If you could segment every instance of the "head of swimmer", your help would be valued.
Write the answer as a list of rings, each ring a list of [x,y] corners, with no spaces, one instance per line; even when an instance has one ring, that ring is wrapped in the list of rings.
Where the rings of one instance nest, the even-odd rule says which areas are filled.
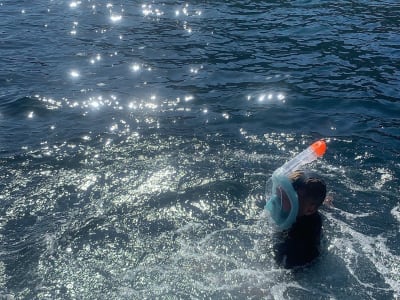
[[[292,185],[297,194],[298,198],[299,206],[297,217],[308,216],[313,214],[317,212],[319,208],[325,199],[326,195],[326,185],[324,181],[319,177],[315,174],[307,171],[296,171],[289,175]],[[291,205],[287,195],[283,189],[277,188],[276,194],[280,196],[282,203],[282,209],[285,211],[290,211]]]

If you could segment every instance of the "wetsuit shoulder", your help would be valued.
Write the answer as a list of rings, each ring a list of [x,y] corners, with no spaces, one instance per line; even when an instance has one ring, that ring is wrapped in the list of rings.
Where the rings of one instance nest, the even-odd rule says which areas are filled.
[[[322,219],[319,213],[312,214],[314,215],[300,217],[287,232],[280,233],[274,246],[275,257],[277,262],[287,268],[291,268],[295,266],[300,266],[308,263],[315,259],[319,254],[320,243],[322,227]]]

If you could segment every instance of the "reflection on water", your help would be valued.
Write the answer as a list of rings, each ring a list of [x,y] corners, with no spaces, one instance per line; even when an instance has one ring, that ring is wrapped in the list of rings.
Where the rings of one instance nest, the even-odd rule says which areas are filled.
[[[261,297],[285,297],[289,294],[301,296],[305,290],[317,297],[345,296],[350,292],[342,286],[358,286],[362,288],[349,293],[357,298],[383,295],[388,298],[397,284],[398,258],[388,247],[386,234],[376,237],[357,231],[358,226],[371,226],[362,221],[375,216],[374,210],[364,207],[369,213],[345,213],[348,208],[324,209],[326,238],[328,242],[325,252],[312,269],[304,271],[303,275],[289,273],[275,266],[271,257],[271,228],[266,215],[260,215],[254,205],[255,199],[263,194],[266,175],[262,172],[276,168],[284,151],[276,151],[280,146],[297,143],[298,139],[292,135],[251,136],[243,131],[246,142],[242,144],[232,144],[226,139],[217,135],[202,139],[156,135],[148,136],[126,133],[122,140],[83,136],[81,140],[58,145],[43,144],[41,150],[28,153],[16,169],[8,169],[4,176],[6,189],[3,194],[4,206],[3,240],[7,251],[22,251],[23,246],[31,250],[14,263],[15,275],[33,277],[37,271],[40,289],[20,291],[19,295],[29,297],[35,294],[39,297],[66,297],[111,298],[194,297],[237,298],[254,296]],[[343,195],[335,177],[350,181],[329,157],[312,166],[324,173],[331,188],[335,187],[337,195]],[[346,142],[334,140],[329,143],[329,149],[341,147]],[[14,233],[14,228],[19,228],[20,236],[17,241],[8,239]],[[338,198],[336,204],[339,208],[346,199]],[[336,269],[328,277],[325,270]],[[30,273],[22,275],[27,266]],[[370,277],[364,275],[367,268]],[[389,179],[384,185],[392,184]]]
[[[72,78],[79,78],[80,76],[80,75],[79,71],[75,70],[71,70],[70,73],[69,73]]]
[[[87,1],[52,1],[32,4],[0,2],[3,41],[1,47],[0,130],[1,195],[0,218],[0,297],[35,299],[55,298],[118,299],[189,298],[238,299],[253,298],[383,299],[399,297],[399,256],[398,153],[398,115],[396,59],[398,16],[396,3],[390,8],[378,3],[289,3],[261,2],[191,3],[172,1],[133,2]],[[328,152],[325,158],[309,166],[323,175],[334,198],[334,208],[323,208],[325,235],[324,253],[314,265],[293,272],[281,269],[272,261],[271,225],[266,215],[255,207],[254,202],[264,196],[266,178],[278,167],[321,136],[328,140]]]

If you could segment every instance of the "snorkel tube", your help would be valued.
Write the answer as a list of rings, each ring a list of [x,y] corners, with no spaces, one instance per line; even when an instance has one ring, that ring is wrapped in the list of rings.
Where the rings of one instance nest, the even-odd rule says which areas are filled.
[[[291,226],[296,220],[299,208],[298,197],[297,193],[294,189],[288,176],[293,172],[297,170],[302,166],[313,161],[318,158],[323,156],[326,151],[326,144],[324,140],[320,140],[315,142],[292,159],[274,171],[271,177],[267,182],[266,187],[266,196],[267,200],[265,208],[268,210],[272,218],[281,230],[285,230],[291,227]],[[271,188],[271,192],[268,193],[269,188]]]
[[[277,169],[274,173],[276,172],[282,175],[286,175],[287,176],[293,172],[299,169],[301,166],[311,162],[318,158],[323,156],[325,154],[327,147],[325,141],[321,140],[315,142],[296,156],[292,159]]]

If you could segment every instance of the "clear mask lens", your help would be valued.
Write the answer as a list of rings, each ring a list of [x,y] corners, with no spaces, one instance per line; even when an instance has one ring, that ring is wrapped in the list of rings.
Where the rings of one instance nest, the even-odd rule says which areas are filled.
[[[274,173],[272,177],[272,189],[270,189],[271,195],[268,200],[266,205],[266,209],[271,213],[272,218],[278,226],[282,229],[286,229],[290,227],[295,221],[297,216],[298,210],[298,203],[297,194],[294,189],[290,181],[286,176],[278,175]]]

